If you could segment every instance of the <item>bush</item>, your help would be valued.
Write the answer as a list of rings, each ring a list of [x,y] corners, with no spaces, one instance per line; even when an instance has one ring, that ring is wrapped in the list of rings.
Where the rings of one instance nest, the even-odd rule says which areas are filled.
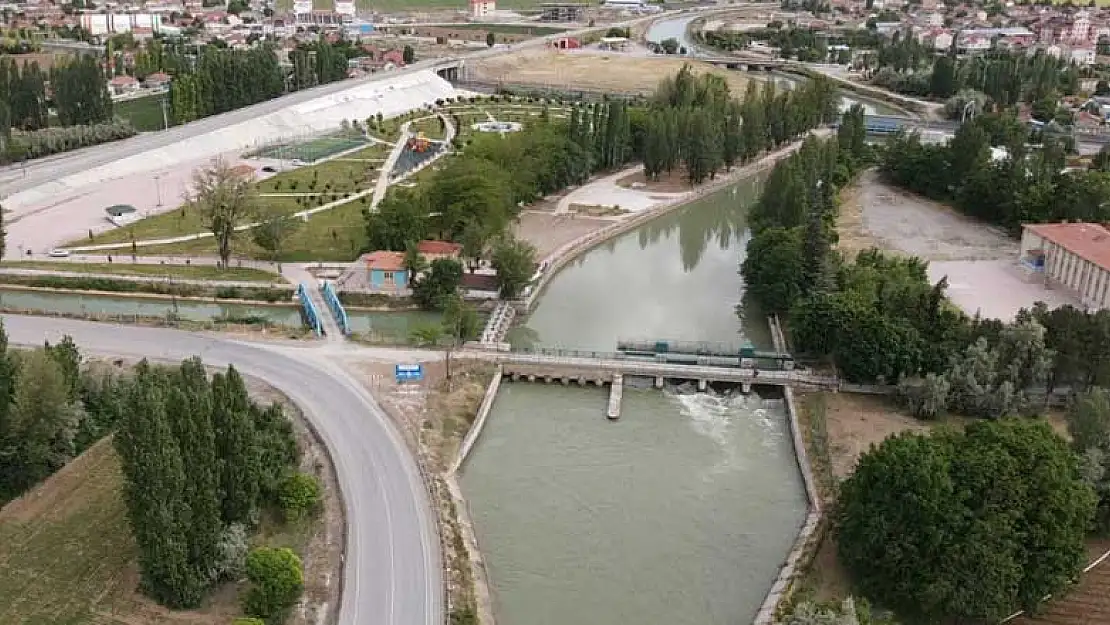
[[[247,531],[244,525],[235,523],[228,526],[221,534],[218,546],[217,557],[210,572],[210,577],[213,581],[238,579],[244,571],[247,553],[249,548]]]
[[[248,615],[263,619],[269,624],[280,623],[299,599],[304,587],[302,561],[290,548],[262,548],[253,549],[247,557],[246,568],[247,576],[251,584],[244,599],[244,609]]]
[[[28,160],[81,148],[119,140],[134,136],[138,132],[126,121],[114,121],[99,124],[49,128],[29,132],[13,131],[11,135],[11,143],[5,153],[0,153],[0,165],[21,160]]]
[[[287,520],[297,520],[316,513],[320,506],[322,489],[318,479],[310,474],[296,473],[288,476],[281,485],[278,499],[283,512]]]

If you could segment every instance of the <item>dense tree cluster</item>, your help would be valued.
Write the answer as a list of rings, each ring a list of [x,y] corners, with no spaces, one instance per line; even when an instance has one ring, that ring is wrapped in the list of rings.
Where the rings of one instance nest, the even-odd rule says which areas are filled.
[[[1079,69],[1074,63],[1040,52],[1030,55],[999,50],[980,55],[971,55],[959,59],[950,54],[935,57],[911,36],[880,47],[877,57],[878,70],[873,77],[875,84],[909,95],[947,99],[965,88],[986,94],[995,105],[1005,108],[1024,102],[1029,104],[1050,100],[1053,112],[1059,95],[1072,95],[1079,89]]]
[[[997,621],[1019,607],[1032,611],[1047,595],[1061,590],[1075,578],[1085,562],[1084,540],[1094,512],[1095,496],[1081,478],[1080,463],[1064,441],[1044,421],[1008,420],[974,422],[962,431],[943,429],[927,434],[906,433],[886,440],[861,458],[852,476],[841,485],[836,514],[838,556],[865,595],[920,622]]]
[[[174,368],[159,368],[141,362],[124,392],[116,397],[120,425],[114,441],[122,462],[128,515],[138,547],[143,590],[163,604],[177,608],[196,607],[213,584],[239,572],[246,554],[245,528],[253,526],[264,503],[280,504],[282,489],[298,457],[291,424],[278,404],[262,407],[250,400],[242,378],[233,367],[209,379],[200,359],[191,359]]]
[[[1095,530],[1103,534],[1110,531],[1110,392],[1106,388],[1096,387],[1078,395],[1071,404],[1066,415],[1068,431],[1072,441],[1072,446],[1080,458],[1080,470],[1084,480],[1093,490],[1098,498],[1098,502],[1095,517]]]
[[[1038,148],[1028,148],[1029,130],[1013,116],[986,114],[962,125],[948,145],[924,144],[916,134],[894,136],[889,140],[881,161],[881,170],[890,182],[932,198],[950,202],[961,212],[1017,233],[1021,224],[1073,220],[1101,222],[1110,220],[1110,212],[1104,200],[1110,195],[1110,161],[1103,155],[1087,170],[1066,168],[1067,153],[1063,144],[1048,137]]]
[[[229,50],[210,45],[203,47],[192,71],[182,71],[175,76],[170,89],[170,102],[172,114],[176,123],[182,123],[233,110],[277,97],[285,91],[284,77],[273,48],[266,43],[246,50]]]
[[[760,41],[779,49],[779,57],[806,62],[823,62],[847,63],[851,58],[852,50],[875,49],[881,44],[882,36],[870,29],[845,30],[832,32],[822,29],[787,27],[778,22],[766,28],[745,31],[705,30],[697,33],[698,40],[705,45],[726,51],[735,51],[747,48],[752,41]]]
[[[322,36],[318,41],[300,44],[291,52],[290,56],[293,66],[291,89],[298,90],[345,79],[348,73],[348,50],[351,50],[351,43],[342,39],[333,44]]]
[[[44,155],[126,137],[135,134],[128,124],[112,124],[112,103],[107,88],[106,76],[97,59],[79,56],[66,63],[57,65],[47,74],[34,62],[19,66],[12,58],[0,58],[0,164]],[[56,113],[56,118],[51,118],[51,109]]]
[[[9,349],[6,335],[0,327],[0,504],[8,501],[51,474],[113,429],[121,414],[117,398],[122,381],[114,374],[101,369],[83,367],[80,353],[69,338],[37,350],[19,351]]]

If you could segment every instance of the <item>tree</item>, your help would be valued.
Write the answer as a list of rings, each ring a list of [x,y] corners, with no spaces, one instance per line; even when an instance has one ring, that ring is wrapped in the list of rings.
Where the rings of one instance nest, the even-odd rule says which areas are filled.
[[[413,284],[413,298],[426,310],[433,310],[442,311],[450,300],[457,295],[458,289],[462,279],[463,271],[462,265],[457,261],[449,258],[440,258],[431,262],[428,271]]]
[[[430,347],[438,345],[445,332],[443,325],[429,323],[418,325],[411,330],[409,337],[414,344],[419,347]]]
[[[210,166],[200,169],[194,174],[192,189],[187,198],[201,214],[206,226],[215,238],[218,253],[223,267],[228,267],[232,251],[232,244],[237,228],[252,214],[255,197],[255,190],[250,180],[236,171],[222,159],[217,159]]]
[[[405,246],[405,252],[403,260],[403,266],[408,273],[408,283],[411,284],[415,283],[419,274],[427,268],[428,264],[427,259],[420,253],[416,243],[411,242]]]
[[[477,335],[481,328],[481,324],[476,311],[460,297],[457,296],[449,300],[444,310],[443,328],[446,335],[457,345]]]
[[[367,247],[371,250],[404,251],[410,243],[426,239],[428,232],[427,216],[429,211],[423,196],[408,189],[394,190],[390,191],[379,205],[376,211],[366,211],[364,216],[366,221]]]
[[[1073,448],[1080,454],[1085,480],[1095,491],[1099,500],[1096,516],[1096,527],[1101,533],[1110,530],[1110,392],[1102,388],[1093,388],[1088,391],[1080,394],[1073,400],[1066,414],[1067,425]]]
[[[745,258],[741,265],[740,272],[744,280],[745,292],[758,301],[763,308],[769,312],[783,313],[789,311],[801,295],[805,277],[803,263],[801,234],[799,229],[771,228],[752,238],[748,245]]]
[[[494,32],[487,32],[485,40],[487,47],[491,48],[495,45],[496,39]]]
[[[405,45],[402,50],[403,62],[407,65],[412,64],[415,60],[415,53],[413,47],[410,45]]]
[[[314,475],[302,473],[292,473],[286,477],[282,485],[279,499],[283,513],[288,520],[296,521],[314,513],[319,509],[322,495],[320,482]]]
[[[904,434],[888,439],[862,457],[853,475],[842,484],[837,515],[839,556],[863,592],[882,604],[929,622],[957,619],[999,620],[1018,607],[1032,611],[1048,594],[1058,592],[1078,574],[1085,559],[1084,537],[1094,509],[1094,496],[1080,478],[1079,463],[1066,444],[1047,424],[1024,419],[974,422],[963,431],[941,430],[928,435]]]
[[[216,450],[218,465],[220,469],[221,500],[221,518],[225,524],[240,523],[252,526],[259,498],[261,482],[261,466],[260,451],[250,410],[250,403],[243,380],[234,367],[229,367],[226,373],[214,375],[211,382],[213,407],[212,420],[216,435]]]
[[[284,249],[285,244],[288,240],[297,230],[303,222],[297,217],[291,215],[275,217],[264,221],[251,230],[252,237],[255,244],[267,252],[272,262],[278,263]],[[278,265],[280,273],[280,262]]]
[[[493,247],[492,264],[496,272],[496,280],[501,298],[508,300],[519,297],[534,275],[536,265],[535,256],[535,248],[527,242],[506,236]]]
[[[120,456],[125,480],[125,495],[132,532],[139,547],[139,561],[143,590],[164,605],[176,608],[189,608],[199,605],[207,579],[205,574],[190,566],[188,537],[191,515],[185,492],[186,478],[183,461],[166,416],[162,379],[144,362],[138,367],[127,399],[122,422],[114,440],[115,446]]]
[[[280,623],[291,608],[297,603],[304,587],[303,570],[301,560],[290,548],[267,548],[263,547],[254,549],[248,554],[246,568],[250,586],[244,599],[244,609],[249,615],[263,619],[269,624]]]
[[[938,57],[934,64],[931,76],[929,90],[932,96],[937,98],[944,99],[951,97],[956,92],[957,86],[957,81],[955,69],[955,64],[951,56],[945,55]]]
[[[6,238],[7,234],[6,229],[6,219],[3,214],[4,210],[2,206],[0,206],[0,258],[3,258],[6,252]],[[5,146],[0,145],[0,151]]]

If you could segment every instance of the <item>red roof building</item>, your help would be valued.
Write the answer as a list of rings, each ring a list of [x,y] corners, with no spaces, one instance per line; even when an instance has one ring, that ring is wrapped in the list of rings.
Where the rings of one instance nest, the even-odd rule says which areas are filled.
[[[417,251],[429,261],[441,258],[457,258],[460,254],[462,250],[462,246],[456,243],[434,240],[424,240],[417,243]]]
[[[1110,230],[1099,224],[1081,223],[1034,224],[1024,224],[1021,245],[1021,261],[1027,267],[1045,276],[1045,280],[1071,290],[1085,306],[1097,309],[1107,308],[1110,303]]]

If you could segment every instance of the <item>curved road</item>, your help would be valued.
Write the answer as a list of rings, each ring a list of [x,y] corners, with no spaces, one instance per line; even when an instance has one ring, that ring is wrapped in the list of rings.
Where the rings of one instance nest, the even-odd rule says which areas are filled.
[[[347,524],[343,587],[339,622],[343,625],[441,625],[444,621],[442,566],[434,514],[418,469],[398,432],[368,392],[354,379],[326,357],[336,352],[324,349],[248,343],[171,329],[129,327],[54,318],[2,315],[4,326],[12,343],[37,346],[69,334],[85,353],[177,361],[198,354],[206,364],[223,367],[232,364],[245,374],[257,377],[287,394],[312,421],[330,451],[343,497]]]

